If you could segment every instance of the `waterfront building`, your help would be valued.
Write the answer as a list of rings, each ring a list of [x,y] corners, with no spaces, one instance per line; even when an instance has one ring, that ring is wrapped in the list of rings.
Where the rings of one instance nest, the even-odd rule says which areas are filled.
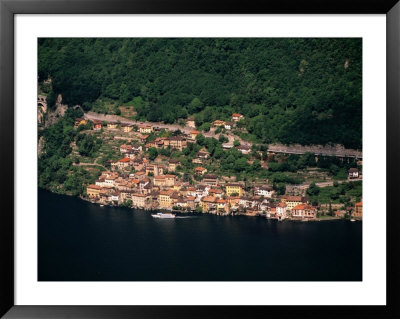
[[[172,189],[168,191],[160,191],[158,196],[158,200],[160,207],[160,208],[169,209],[172,207],[172,200],[171,196],[173,193]]]
[[[132,195],[131,193],[132,206],[134,207],[141,208],[145,208],[149,202],[150,200],[148,195],[137,193],[133,193]]]
[[[206,196],[201,199],[201,205],[203,213],[212,213],[216,211],[217,203],[217,199],[214,197],[210,196]]]
[[[120,197],[120,192],[118,190],[114,190],[111,194],[111,201],[118,203],[119,203]]]
[[[227,198],[227,200],[230,206],[239,206],[240,202],[240,196],[231,196]]]
[[[216,208],[218,213],[223,214],[228,214],[229,212],[229,205],[227,204],[227,200],[221,199],[217,199],[216,202]]]
[[[363,203],[361,202],[359,202],[355,204],[355,208],[352,214],[352,217],[359,218],[361,219],[362,217],[362,213]]]
[[[89,198],[93,199],[94,198],[98,198],[102,189],[103,188],[97,185],[91,184],[92,185],[88,185],[86,189],[86,192]]]
[[[282,197],[281,195],[281,201],[285,203],[286,203],[288,211],[289,210],[291,210],[296,206],[300,204],[304,204],[307,203],[307,199],[306,197],[298,196],[283,195]]]
[[[315,219],[316,217],[316,208],[310,205],[304,204],[299,204],[294,207],[293,207],[291,211],[291,215],[293,219]]]
[[[196,206],[195,201],[195,197],[193,196],[187,196],[186,200],[187,204],[188,207],[192,210],[194,210]]]
[[[283,220],[287,218],[287,205],[285,203],[281,202],[276,207],[276,216],[278,220]]]
[[[276,213],[276,208],[275,206],[272,206],[268,207],[268,208],[266,212],[266,217],[268,218],[275,219],[277,218]]]

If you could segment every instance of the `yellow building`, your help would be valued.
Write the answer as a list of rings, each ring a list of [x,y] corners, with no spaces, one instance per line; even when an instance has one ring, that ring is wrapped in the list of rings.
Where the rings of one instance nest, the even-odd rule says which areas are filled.
[[[217,120],[216,119],[213,123],[214,126],[224,126],[225,125],[225,121]]]
[[[161,208],[171,208],[172,204],[172,200],[171,196],[173,192],[172,190],[168,191],[160,191],[158,198],[159,204]]]
[[[91,184],[92,185],[88,185],[86,191],[89,198],[98,198],[102,189],[102,187],[97,185]]]
[[[151,125],[139,125],[139,132],[142,133],[149,134],[153,132],[153,129]]]
[[[201,199],[201,204],[203,213],[213,211],[215,211],[217,206],[216,200],[217,201],[215,197],[210,196],[206,196]]]
[[[115,122],[111,122],[107,123],[107,128],[110,129],[116,129],[117,127],[117,123]]]
[[[308,201],[304,198],[306,197],[298,196],[283,195],[281,198],[281,202],[286,204],[287,206],[287,210],[291,210],[296,206],[302,204],[304,204]]]
[[[85,119],[81,118],[77,118],[75,121],[75,127],[77,127],[81,125],[86,125],[87,123],[87,121]]]
[[[229,213],[229,203],[228,205],[227,200],[221,199],[217,199],[217,212],[222,213]]]
[[[238,194],[238,196],[242,196],[243,190],[241,185],[236,183],[229,183],[231,184],[226,184],[225,189],[225,193],[226,191],[227,196],[231,196],[233,194]]]
[[[201,132],[195,130],[193,131],[192,132],[191,130],[190,135],[192,139],[196,139],[197,135],[199,135]]]
[[[174,175],[160,175],[154,177],[154,185],[157,186],[162,186],[169,187],[174,186],[176,180],[176,176]]]
[[[143,194],[133,193],[135,194],[131,194],[132,204],[133,207],[137,207],[142,208],[146,207],[147,199],[148,201],[148,196],[147,196]]]
[[[186,139],[180,136],[173,136],[164,140],[164,148],[170,146],[170,148],[174,148],[180,150],[181,150],[185,147],[187,147],[187,143]]]
[[[175,172],[176,168],[180,165],[180,161],[177,159],[170,159],[168,162],[168,170],[172,172]]]
[[[133,129],[133,125],[127,124],[123,124],[122,127],[123,132],[131,132]]]

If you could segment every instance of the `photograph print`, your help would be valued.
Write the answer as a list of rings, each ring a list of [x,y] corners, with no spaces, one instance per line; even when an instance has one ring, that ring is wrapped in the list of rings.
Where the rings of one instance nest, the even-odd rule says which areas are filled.
[[[362,281],[362,178],[362,38],[38,38],[37,110],[38,166],[38,281]]]

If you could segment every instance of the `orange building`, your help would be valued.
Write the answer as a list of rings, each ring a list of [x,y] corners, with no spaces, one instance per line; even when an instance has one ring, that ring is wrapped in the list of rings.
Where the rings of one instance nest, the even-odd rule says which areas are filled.
[[[360,218],[360,219],[362,218],[362,214],[363,204],[362,202],[359,202],[355,204],[355,209],[352,215],[352,216],[356,218]]]

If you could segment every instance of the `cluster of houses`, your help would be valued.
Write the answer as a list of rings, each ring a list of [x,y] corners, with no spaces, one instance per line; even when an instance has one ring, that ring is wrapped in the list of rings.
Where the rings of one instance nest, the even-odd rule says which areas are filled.
[[[236,123],[245,118],[244,117],[243,115],[238,113],[234,113],[231,117],[231,121],[228,121],[216,120],[213,122],[213,126],[218,127],[223,127],[227,130],[231,130],[234,126],[235,128]],[[186,124],[188,127],[195,128],[196,128],[194,117],[190,117],[186,120]]]
[[[232,128],[236,126],[236,122],[238,122],[244,118],[243,115],[236,113],[234,113],[231,118],[231,121],[228,121],[216,120],[213,122],[213,126],[218,127],[223,127],[227,130],[231,130]]]
[[[200,177],[200,181],[194,185],[183,181],[179,176],[174,174],[180,163],[178,159],[170,159],[158,156],[152,163],[146,158],[141,156],[141,146],[124,144],[120,146],[120,152],[125,156],[121,160],[110,163],[110,170],[103,172],[93,185],[87,185],[86,192],[90,200],[104,205],[121,205],[127,203],[134,208],[147,209],[174,210],[186,212],[195,211],[220,215],[231,215],[241,214],[251,216],[264,216],[268,218],[280,220],[289,219],[309,220],[317,218],[317,207],[311,206],[307,197],[285,195],[277,197],[271,186],[267,185],[256,186],[250,190],[245,191],[245,185],[240,182],[233,183],[221,181],[217,175],[207,173],[207,169],[201,166],[195,167],[194,172]],[[354,211],[354,216],[361,218],[362,214],[362,204],[357,204]]]
[[[232,183],[221,181],[217,175],[208,173],[206,168],[201,166],[210,155],[205,147],[199,151],[192,162],[199,164],[193,171],[199,178],[195,185],[185,182],[175,173],[180,163],[178,159],[169,158],[160,155],[152,162],[144,156],[144,149],[155,148],[159,149],[168,148],[180,150],[186,147],[188,142],[195,142],[197,136],[201,132],[194,130],[187,134],[181,134],[177,136],[159,137],[151,141],[147,141],[148,135],[158,129],[149,124],[141,124],[136,128],[141,135],[139,139],[142,145],[134,144],[124,144],[120,146],[121,159],[106,162],[107,171],[104,171],[95,183],[86,187],[86,194],[91,201],[106,205],[128,205],[134,208],[182,211],[197,211],[219,215],[242,214],[252,216],[264,216],[268,218],[281,220],[288,219],[295,219],[308,220],[317,218],[317,207],[310,205],[308,198],[300,196],[276,196],[272,186],[264,185],[245,190],[245,186],[242,182]],[[107,123],[93,120],[93,130],[101,130],[105,124],[110,129],[117,129],[119,124],[112,122]],[[240,114],[233,114],[232,122],[214,121],[215,126],[227,125],[234,126],[233,122],[239,121],[244,117]],[[236,147],[243,153],[247,154],[251,152],[251,148],[245,145]],[[133,125],[123,124],[119,127],[125,132],[133,131]],[[362,208],[357,204],[354,211],[354,216],[362,217]],[[87,121],[81,117],[75,120],[75,126],[86,125]],[[195,128],[194,119],[188,118],[187,125]]]

